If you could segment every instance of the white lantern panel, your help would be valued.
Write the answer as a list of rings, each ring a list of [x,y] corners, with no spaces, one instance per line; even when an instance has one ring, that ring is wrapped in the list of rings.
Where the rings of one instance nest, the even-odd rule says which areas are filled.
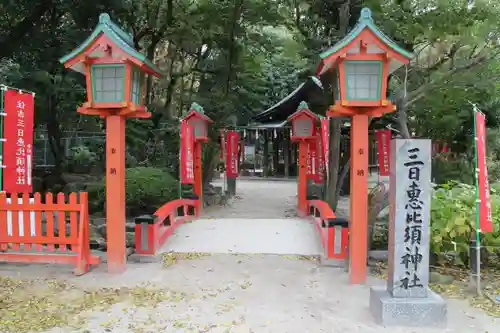
[[[125,66],[121,65],[93,65],[92,70],[93,100],[97,102],[122,102],[124,99],[125,73]]]
[[[141,104],[141,99],[142,77],[142,73],[138,70],[134,69],[133,71],[132,80],[132,92],[131,90],[132,101],[136,104]]]
[[[195,138],[203,138],[207,137],[207,126],[205,121],[201,120],[192,120],[191,123],[193,127],[194,133]]]
[[[301,137],[307,137],[312,136],[313,122],[311,119],[297,119],[293,121],[294,136]]]
[[[381,84],[383,63],[380,61],[346,61],[344,64],[344,69],[346,81],[347,97],[348,100],[377,100],[381,99]]]

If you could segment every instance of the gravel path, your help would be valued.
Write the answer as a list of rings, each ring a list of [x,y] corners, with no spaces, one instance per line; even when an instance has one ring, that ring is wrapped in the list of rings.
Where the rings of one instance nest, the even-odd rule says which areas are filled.
[[[350,286],[347,282],[347,274],[340,269],[320,267],[316,262],[280,256],[213,255],[190,260],[181,260],[167,268],[162,268],[159,263],[145,264],[129,264],[128,270],[120,276],[110,276],[101,268],[79,278],[73,277],[60,267],[38,270],[37,276],[64,279],[76,285],[71,291],[93,288],[134,288],[147,282],[152,290],[146,297],[159,300],[156,305],[138,304],[123,300],[97,311],[88,310],[77,326],[47,330],[46,333],[101,332],[133,333],[142,332],[195,332],[220,333],[224,332],[285,333],[323,332],[334,333],[354,332],[365,333],[491,333],[500,331],[500,322],[478,310],[470,308],[463,301],[449,300],[449,325],[447,329],[435,329],[383,328],[374,324],[368,309],[369,286]],[[33,276],[33,267],[16,267],[8,271],[0,265],[0,274],[5,275],[11,274],[20,277]],[[384,283],[378,279],[369,278],[369,285]],[[67,311],[65,306],[60,311]],[[40,312],[40,319],[45,313]],[[72,303],[66,299],[68,306]]]

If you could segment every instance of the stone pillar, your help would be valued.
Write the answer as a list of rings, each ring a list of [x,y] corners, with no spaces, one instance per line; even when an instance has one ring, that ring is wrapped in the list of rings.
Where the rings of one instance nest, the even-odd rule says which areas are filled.
[[[389,236],[389,267],[387,287],[372,287],[370,295],[370,309],[377,322],[385,326],[394,325],[417,326],[440,326],[446,324],[447,310],[446,303],[441,297],[428,288],[429,278],[429,267],[430,209],[432,190],[431,183],[431,141],[427,139],[395,139],[391,141],[390,166],[391,170],[390,179],[390,213]]]

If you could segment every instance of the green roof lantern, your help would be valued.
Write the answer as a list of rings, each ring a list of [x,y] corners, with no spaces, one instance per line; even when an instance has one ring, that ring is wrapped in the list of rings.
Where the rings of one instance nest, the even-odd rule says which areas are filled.
[[[292,123],[292,140],[295,141],[309,139],[315,137],[316,133],[316,123],[319,118],[316,114],[310,111],[308,105],[305,101],[301,101],[295,113],[288,117],[288,121]]]
[[[141,117],[148,116],[143,112],[146,112],[144,91],[146,74],[158,77],[162,75],[160,69],[134,47],[133,37],[112,21],[108,13],[102,13],[99,17],[98,24],[90,35],[70,53],[59,59],[65,67],[85,75],[87,84],[87,102],[77,111],[87,114],[102,114],[108,112],[126,114],[130,117],[132,113],[142,113]]]
[[[195,140],[200,141],[208,141],[208,124],[214,122],[205,115],[203,107],[199,104],[194,101],[191,105],[190,110],[187,115],[182,118],[181,120],[193,126]]]
[[[335,66],[335,62],[340,55],[349,51],[355,52],[357,50],[350,50],[356,42],[358,37],[365,31],[368,30],[372,38],[370,45],[372,45],[369,51],[374,52],[387,53],[393,56],[394,63],[391,67],[391,72],[403,65],[413,58],[413,54],[403,49],[376,26],[373,19],[371,10],[368,8],[363,8],[357,23],[353,29],[341,40],[331,47],[321,53],[320,52],[321,63],[317,71],[317,75],[321,75]]]
[[[350,108],[355,107],[364,108],[365,113],[371,107],[373,112],[380,113],[382,109],[376,110],[372,108],[382,107],[387,112],[393,109],[392,105],[387,99],[387,83],[389,74],[408,63],[413,55],[399,46],[376,26],[370,9],[363,8],[357,23],[351,31],[336,44],[320,54],[321,62],[315,74],[319,76],[336,67],[339,91],[335,93],[336,104],[341,103],[336,111],[340,111],[340,106]],[[344,115],[348,115],[351,111],[345,110]]]

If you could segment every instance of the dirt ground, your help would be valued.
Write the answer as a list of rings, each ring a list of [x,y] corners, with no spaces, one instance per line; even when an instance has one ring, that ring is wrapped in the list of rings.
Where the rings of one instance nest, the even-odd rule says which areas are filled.
[[[297,257],[266,255],[192,255],[184,259],[179,259],[167,268],[158,263],[142,264],[130,264],[125,274],[113,276],[106,274],[104,265],[81,277],[72,277],[68,268],[48,266],[36,269],[32,266],[0,265],[0,274],[4,286],[8,280],[13,287],[10,294],[2,289],[2,305],[9,305],[9,309],[0,309],[0,331],[17,333],[33,331],[50,333],[91,332],[210,332],[301,333],[305,332],[416,333],[452,333],[500,332],[500,320],[468,306],[464,301],[449,300],[449,324],[447,329],[383,328],[374,324],[368,309],[369,285],[382,284],[381,280],[370,278],[367,286],[350,286],[347,282],[347,274],[341,269],[320,267],[316,261]],[[34,276],[44,280],[36,282],[19,282]]]

